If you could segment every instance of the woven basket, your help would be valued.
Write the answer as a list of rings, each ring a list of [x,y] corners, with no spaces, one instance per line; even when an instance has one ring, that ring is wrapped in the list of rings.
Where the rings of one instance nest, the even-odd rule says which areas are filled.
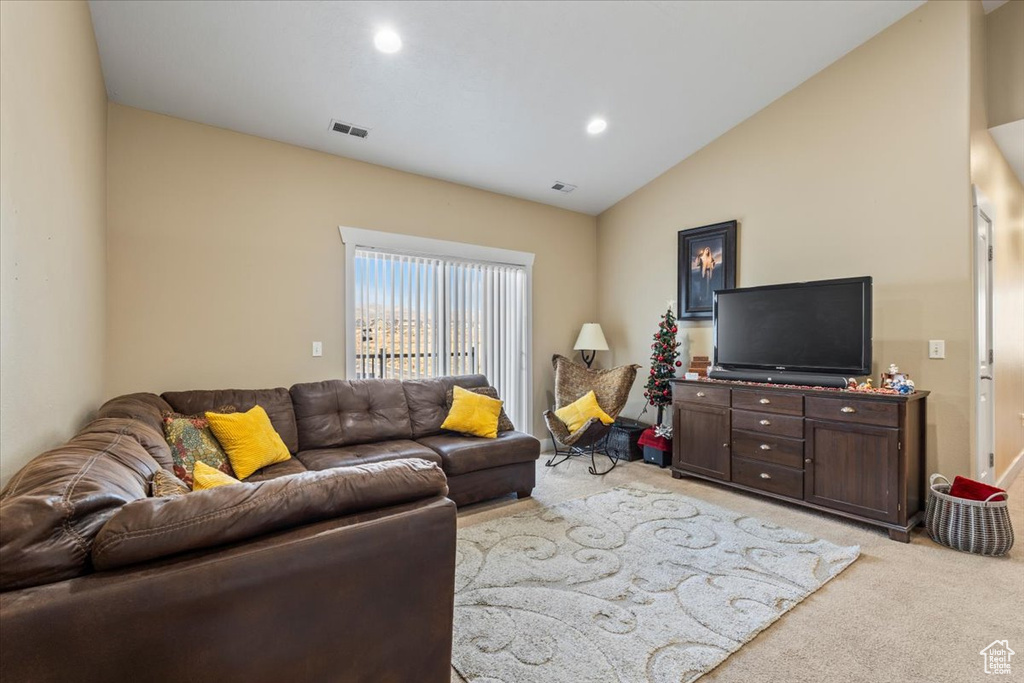
[[[634,420],[620,418],[612,425],[604,446],[607,454],[619,460],[630,461],[642,459],[643,455],[642,449],[637,442],[642,432],[649,426]]]
[[[1001,493],[994,494],[984,501],[979,501],[950,496],[949,492],[951,485],[948,479],[939,474],[932,474],[930,481],[930,487],[926,510],[925,523],[932,539],[938,543],[957,550],[987,556],[1005,555],[1013,546],[1014,537],[1006,494]],[[1003,500],[992,500],[1000,495]],[[945,483],[936,483],[938,479]]]

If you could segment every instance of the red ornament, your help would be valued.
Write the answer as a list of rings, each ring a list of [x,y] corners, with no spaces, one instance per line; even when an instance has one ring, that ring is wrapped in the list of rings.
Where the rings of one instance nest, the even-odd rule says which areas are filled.
[[[669,394],[669,390],[667,389],[666,388],[663,392],[663,395],[667,395]]]
[[[678,328],[675,326],[674,325],[671,329],[672,334],[673,333],[676,333]]]
[[[665,361],[664,360],[664,357],[659,355],[658,357],[658,361],[661,362]]]
[[[682,366],[682,362],[680,361],[676,361],[675,365],[677,366],[675,367],[680,367]]]
[[[655,374],[655,369],[653,368],[651,368],[650,374],[653,375]]]

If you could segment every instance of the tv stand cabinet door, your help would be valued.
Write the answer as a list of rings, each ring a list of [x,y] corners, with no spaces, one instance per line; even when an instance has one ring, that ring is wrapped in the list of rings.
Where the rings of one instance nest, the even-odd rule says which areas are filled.
[[[681,469],[724,480],[729,482],[731,475],[730,441],[731,433],[731,413],[729,408],[706,405],[683,403],[675,403],[674,408],[673,449],[673,465]]]
[[[871,519],[895,523],[901,521],[899,486],[899,430],[859,424],[837,423],[807,419],[805,423],[805,486],[804,499],[808,502]]]

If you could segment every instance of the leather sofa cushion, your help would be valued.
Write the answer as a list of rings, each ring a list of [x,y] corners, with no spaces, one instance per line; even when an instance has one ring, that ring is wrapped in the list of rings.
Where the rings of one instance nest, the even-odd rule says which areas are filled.
[[[478,374],[415,380],[404,380],[402,384],[409,411],[412,430],[412,438],[417,439],[423,437],[442,433],[441,426],[449,411],[447,396],[452,387],[457,385],[464,388],[485,387],[489,385],[485,376]]]
[[[496,439],[471,437],[453,434],[443,434],[420,438],[419,442],[440,454],[443,469],[448,476],[455,476],[476,471],[517,463],[536,461],[540,454],[540,441],[534,437],[521,432],[512,431],[499,433]]]
[[[162,467],[132,435],[139,423],[127,419],[121,431],[105,431],[98,426],[94,432],[80,434],[64,445],[34,458],[13,477],[0,495],[0,591],[49,583],[85,574],[89,569],[89,557],[94,539],[106,522],[125,504],[148,496],[150,479]],[[112,424],[104,420],[103,428]]]
[[[163,414],[172,410],[170,405],[159,396],[151,393],[136,393],[116,397],[103,404],[97,412],[97,418],[122,418],[139,420],[158,434],[163,435]],[[158,444],[158,450],[154,451],[151,444],[142,443],[164,468],[171,469],[171,451],[165,440],[161,439],[162,445]]]
[[[198,390],[162,393],[162,398],[177,412],[188,415],[202,414],[227,405],[234,406],[238,412],[245,412],[257,405],[262,406],[267,413],[274,428],[278,432],[291,454],[296,453],[299,447],[295,414],[288,390],[283,388],[256,390]]]
[[[309,472],[252,484],[244,483],[200,491],[173,498],[149,498],[124,505],[101,529],[92,548],[93,565],[100,571],[189,551],[217,546],[335,517],[447,494],[446,477],[437,465],[420,460],[404,460],[316,472]]]
[[[288,460],[283,462],[270,465],[258,470],[252,475],[246,479],[246,483],[253,483],[277,478],[308,471],[305,465],[296,457],[293,457]]]
[[[310,470],[321,470],[339,467],[409,458],[420,458],[441,465],[441,457],[430,448],[409,440],[393,440],[352,446],[301,451],[295,456]]]
[[[397,380],[330,380],[320,382],[296,384],[290,390],[298,426],[300,451],[360,444],[393,439],[406,439],[411,437],[409,412],[401,382]]]
[[[127,434],[137,441],[163,469],[173,470],[173,459],[171,450],[162,430],[153,429],[148,422],[135,418],[123,417],[100,417],[88,424],[79,434]]]

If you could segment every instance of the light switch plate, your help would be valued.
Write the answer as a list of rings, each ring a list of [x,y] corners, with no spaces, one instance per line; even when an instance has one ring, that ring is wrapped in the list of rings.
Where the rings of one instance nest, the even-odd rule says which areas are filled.
[[[945,359],[945,340],[929,340],[929,359]]]
[[[323,347],[321,341],[312,341],[312,357],[321,357],[323,354]]]

